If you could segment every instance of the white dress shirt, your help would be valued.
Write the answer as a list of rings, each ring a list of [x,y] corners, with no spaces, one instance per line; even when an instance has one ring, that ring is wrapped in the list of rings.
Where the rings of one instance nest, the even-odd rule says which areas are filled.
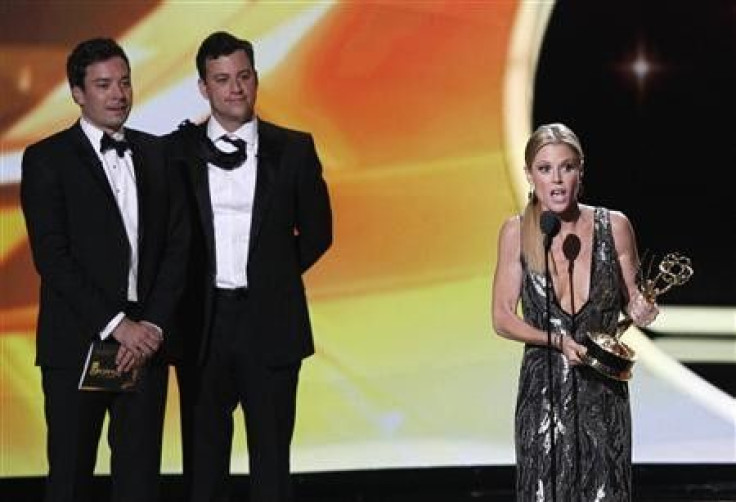
[[[138,247],[138,203],[135,173],[133,166],[133,161],[130,150],[126,151],[123,157],[119,157],[114,149],[110,149],[103,154],[100,150],[100,145],[103,132],[82,117],[80,121],[81,128],[91,143],[102,165],[121,215],[130,246],[130,261],[129,265],[127,299],[132,302],[137,301]],[[102,339],[106,338],[125,316],[121,311],[107,325],[100,335]],[[124,139],[122,131],[112,135],[118,141]]]
[[[240,138],[246,142],[247,158],[243,164],[231,170],[222,169],[212,164],[208,164],[208,173],[210,196],[213,211],[215,240],[216,270],[216,287],[229,289],[247,287],[247,268],[250,240],[250,232],[256,181],[256,171],[258,144],[257,119],[248,122],[232,133],[228,133],[213,117],[208,121],[207,136],[214,142],[215,146],[225,152],[234,151],[234,146],[220,138],[224,135]]]

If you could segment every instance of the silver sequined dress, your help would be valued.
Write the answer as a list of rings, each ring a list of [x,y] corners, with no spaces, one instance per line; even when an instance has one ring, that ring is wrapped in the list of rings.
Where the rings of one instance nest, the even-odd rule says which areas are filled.
[[[553,396],[555,428],[554,453],[556,461],[554,472],[557,489],[555,500],[561,502],[631,501],[631,422],[628,387],[626,383],[608,379],[585,366],[570,367],[560,352],[553,350],[552,354]],[[543,347],[526,345],[521,367],[516,413],[517,502],[551,501],[552,472],[549,401],[548,350]],[[574,317],[564,311],[555,298],[551,298],[551,322],[557,332],[561,326],[566,333],[574,333],[576,341],[582,343],[584,334],[590,331],[615,332],[615,326],[624,303],[624,286],[614,246],[608,210],[596,207],[594,214],[594,237],[589,298]],[[546,304],[544,275],[531,272],[525,266],[521,297],[523,313],[526,322],[546,331],[545,312]]]

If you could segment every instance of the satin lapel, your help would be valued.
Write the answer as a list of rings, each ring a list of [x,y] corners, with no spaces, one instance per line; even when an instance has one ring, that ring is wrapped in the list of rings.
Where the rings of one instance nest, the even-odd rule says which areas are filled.
[[[202,160],[196,145],[190,142],[183,146],[186,150],[185,158],[187,173],[197,204],[198,212],[201,222],[210,263],[215,263],[214,230],[213,212],[209,187],[208,166],[206,162]],[[202,134],[206,134],[206,129],[205,125],[200,125],[199,130]]]
[[[139,259],[141,259],[143,252],[144,235],[146,227],[146,219],[153,215],[150,211],[151,199],[150,193],[151,183],[147,180],[151,162],[148,153],[141,145],[137,143],[135,134],[126,129],[126,137],[131,147],[131,157],[135,176],[138,207],[138,233]],[[163,168],[163,166],[155,166],[152,168]]]
[[[272,199],[274,183],[280,166],[283,140],[283,136],[271,124],[259,120],[258,139],[259,143],[258,150],[256,173],[256,183],[253,207],[253,211],[250,234],[250,249],[252,250],[257,242],[263,220]]]
[[[109,210],[114,212],[117,216],[121,236],[127,240],[124,222],[109,182],[104,172],[103,166],[89,140],[78,123],[70,129],[74,146],[74,150],[84,168],[88,170],[92,177],[98,184],[100,188],[106,195],[110,205]]]
[[[69,129],[74,146],[74,150],[81,163],[90,173],[94,180],[98,183],[100,187],[108,196],[108,198],[113,207],[118,208],[108,180],[104,172],[104,168],[93,147],[78,123]]]

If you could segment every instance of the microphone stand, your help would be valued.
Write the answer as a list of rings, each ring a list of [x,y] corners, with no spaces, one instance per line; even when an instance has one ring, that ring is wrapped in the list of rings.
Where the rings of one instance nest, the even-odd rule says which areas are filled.
[[[577,316],[575,299],[574,278],[574,264],[580,252],[581,244],[579,237],[571,233],[563,240],[563,253],[568,261],[568,276],[570,295],[570,313],[571,323],[569,337],[570,335],[574,340],[577,328]],[[573,393],[574,405],[576,409],[575,418],[575,422],[576,440],[575,444],[576,458],[578,469],[581,464],[579,437],[579,415],[577,412],[577,372],[573,371],[570,374],[573,384],[572,389]],[[579,476],[575,476],[578,496],[578,500],[580,500],[581,491],[579,485]]]
[[[551,462],[550,469],[552,502],[556,502],[556,494],[557,490],[556,483],[557,474],[556,469],[556,451],[554,397],[553,386],[554,382],[553,375],[552,341],[551,312],[551,296],[554,292],[552,285],[551,275],[549,269],[549,251],[551,244],[551,235],[545,235],[544,245],[545,257],[545,299],[546,303],[545,316],[545,322],[547,334],[547,358],[548,380],[549,420]]]
[[[575,253],[572,257],[568,257],[569,262],[568,271],[569,283],[571,302],[570,308],[571,310],[571,318],[570,335],[574,340],[577,327],[575,300],[575,293],[573,280],[574,268],[574,263],[577,253]],[[578,469],[581,464],[579,437],[579,414],[577,408],[577,384],[576,379],[577,373],[572,370],[571,375],[573,383],[573,397],[576,410],[575,417],[575,425],[576,437],[575,446],[577,463]],[[578,498],[581,494],[579,485],[580,477],[576,475],[576,479]],[[579,253],[579,243],[577,250]]]

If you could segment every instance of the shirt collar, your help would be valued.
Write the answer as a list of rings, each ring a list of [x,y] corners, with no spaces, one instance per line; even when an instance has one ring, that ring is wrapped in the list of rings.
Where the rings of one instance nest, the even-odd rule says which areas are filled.
[[[253,119],[245,123],[239,128],[232,132],[226,131],[214,117],[210,117],[207,126],[207,136],[214,142],[224,135],[235,136],[244,140],[247,144],[249,150],[256,147],[258,135],[257,134],[257,118],[255,115]]]
[[[102,137],[104,132],[90,122],[82,115],[80,118],[80,125],[83,131],[91,143],[95,150],[99,152]],[[112,134],[113,138],[117,140],[125,139],[122,127],[120,130]]]

